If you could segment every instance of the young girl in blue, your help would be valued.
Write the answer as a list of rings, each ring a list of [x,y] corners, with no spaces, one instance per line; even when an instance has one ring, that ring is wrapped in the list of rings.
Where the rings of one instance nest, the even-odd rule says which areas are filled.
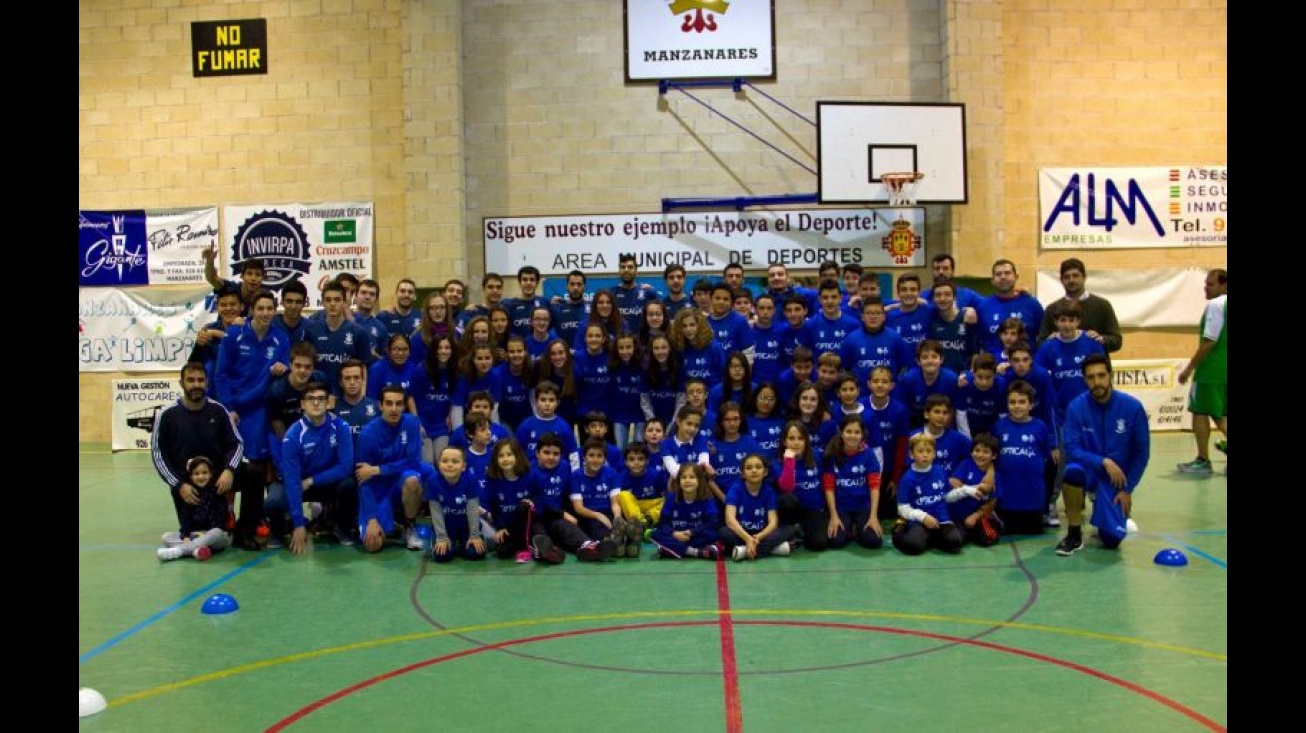
[[[739,405],[747,404],[750,400],[754,389],[751,376],[751,369],[746,356],[742,351],[731,351],[727,358],[723,377],[720,383],[710,388],[707,399],[707,410],[712,411],[719,411],[719,407],[726,402],[733,402]]]
[[[539,360],[534,364],[533,387],[545,382],[549,382],[556,386],[557,405],[555,414],[571,425],[577,418],[577,381],[573,361],[573,354],[571,348],[561,340],[555,340],[549,344],[546,357]]]
[[[469,560],[484,559],[486,549],[479,525],[480,503],[475,478],[466,471],[466,461],[462,449],[445,447],[439,455],[436,475],[425,486],[424,499],[428,501],[435,537],[431,558],[438,563],[448,562],[459,556]]]
[[[443,335],[434,340],[421,369],[415,377],[411,393],[417,416],[420,420],[424,442],[421,459],[429,463],[434,462],[448,441],[450,430],[449,418],[452,405],[452,397],[457,385],[456,346],[451,336]]]
[[[530,465],[520,444],[513,437],[497,441],[492,447],[486,487],[490,514],[492,518],[496,556],[502,559],[515,558],[517,562],[524,563],[532,560],[531,541],[537,534],[545,534],[545,529],[539,519],[532,499],[534,486],[530,476]]]
[[[484,390],[490,392],[496,410],[491,417],[492,422],[500,422],[497,408],[502,400],[502,384],[498,373],[494,370],[496,359],[494,347],[488,344],[476,343],[463,356],[464,360],[460,368],[461,374],[451,410],[451,419],[454,425],[461,424],[464,417],[469,395],[473,392]]]
[[[573,361],[578,400],[577,409],[579,414],[584,414],[594,410],[603,410],[609,402],[612,386],[612,379],[609,367],[609,340],[602,326],[597,323],[590,323],[583,331],[584,348],[574,353]]]
[[[421,365],[410,360],[411,342],[408,336],[403,334],[391,334],[385,344],[385,358],[376,360],[368,369],[367,388],[367,395],[375,399],[379,399],[382,388],[389,384],[398,384],[408,397],[413,395],[412,388]]]
[[[671,492],[663,508],[658,526],[650,538],[658,548],[658,557],[671,558],[696,557],[714,561],[720,555],[716,543],[718,536],[719,514],[716,503],[707,490],[708,480],[702,465],[688,463],[680,466],[671,484]]]
[[[644,417],[641,401],[641,389],[643,385],[643,359],[636,336],[628,332],[622,332],[614,341],[609,361],[609,369],[612,385],[606,409],[613,423],[617,448],[623,449],[632,440],[638,440],[642,436]]]
[[[840,425],[839,434],[830,442],[825,451],[825,468],[822,479],[828,515],[826,532],[829,548],[841,548],[853,541],[869,549],[879,549],[883,544],[882,529],[878,516],[878,506],[880,499],[880,467],[875,455],[865,442],[865,430],[858,416],[846,416]]]
[[[501,424],[513,431],[526,419],[532,415],[531,390],[531,366],[524,338],[515,334],[508,337],[506,349],[506,360],[495,367],[502,390],[501,401],[498,406],[498,413]]]
[[[745,405],[747,430],[764,455],[775,455],[781,444],[781,434],[786,421],[778,408],[779,404],[777,388],[771,382],[763,382],[755,389],[751,402]]]
[[[714,334],[702,312],[697,309],[684,309],[675,317],[671,331],[672,343],[679,353],[682,361],[681,375],[683,380],[697,378],[702,380],[710,387],[721,382],[726,356],[714,338]]]
[[[770,555],[787,556],[790,552],[789,540],[793,537],[793,526],[779,524],[776,494],[767,481],[768,470],[765,459],[759,453],[751,453],[741,462],[741,480],[728,492],[725,504],[725,526],[721,533],[724,548],[730,552],[734,561],[753,560]]]
[[[961,552],[962,534],[949,513],[948,502],[954,495],[958,498],[965,496],[966,489],[952,491],[947,474],[934,460],[934,438],[926,433],[919,433],[909,438],[909,451],[914,462],[902,477],[898,487],[898,512],[902,521],[893,533],[893,545],[905,555],[920,555],[931,546],[951,554]]]
[[[814,447],[806,428],[798,421],[791,421],[784,426],[779,458],[771,473],[777,476],[777,485],[780,492],[777,501],[781,524],[798,526],[801,530],[804,547],[817,552],[827,549],[829,516],[822,480],[822,459],[819,448]]]
[[[644,371],[641,392],[641,406],[646,422],[656,418],[661,421],[664,427],[674,419],[676,405],[682,391],[681,369],[678,355],[674,351],[668,336],[658,335],[651,338],[647,346],[648,363]]]
[[[761,452],[756,443],[746,432],[742,409],[737,403],[728,401],[722,405],[716,421],[714,436],[709,445],[710,463],[716,474],[712,477],[723,498],[740,482],[742,462],[747,455]]]

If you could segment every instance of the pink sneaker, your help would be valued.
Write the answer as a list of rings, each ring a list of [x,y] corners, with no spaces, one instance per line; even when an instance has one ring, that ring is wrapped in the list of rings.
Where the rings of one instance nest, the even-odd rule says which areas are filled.
[[[198,561],[207,561],[212,555],[212,551],[210,547],[206,546],[202,546],[195,549],[192,556]]]
[[[516,555],[516,562],[520,564],[533,562],[532,552],[528,549],[520,550]]]

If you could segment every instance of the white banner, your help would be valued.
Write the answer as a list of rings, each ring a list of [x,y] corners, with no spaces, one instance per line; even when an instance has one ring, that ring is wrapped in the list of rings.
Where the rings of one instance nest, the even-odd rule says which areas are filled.
[[[1140,328],[1195,328],[1206,303],[1203,287],[1207,271],[1202,269],[1171,268],[1123,270],[1117,269],[1094,269],[1090,267],[1087,283],[1087,291],[1110,300],[1121,327]],[[1064,289],[1060,282],[1059,269],[1042,268],[1037,271],[1036,287],[1038,300],[1046,307],[1064,296]]]
[[[112,381],[111,431],[111,450],[116,451],[133,449],[148,450],[152,444],[152,431],[155,417],[160,410],[182,398],[178,378],[152,380],[130,379]]]
[[[201,252],[213,246],[219,238],[219,224],[217,207],[202,209],[159,211],[149,211],[146,220],[150,285],[205,284],[204,265]]]
[[[625,0],[626,76],[628,80],[658,80],[700,78],[774,77],[774,19],[770,0],[759,2],[731,0]]]
[[[79,372],[158,371],[178,372],[192,350],[198,330],[213,317],[206,308],[206,295],[211,291],[207,287],[187,290],[144,288],[125,289],[105,288],[79,288]]]
[[[228,246],[224,248],[225,269],[220,271],[228,278],[236,277],[240,263],[248,259],[262,260],[265,270],[265,286],[278,292],[283,285],[295,278],[301,278],[309,291],[309,308],[320,307],[320,289],[341,272],[350,272],[361,280],[373,276],[374,218],[372,202],[307,203],[223,207],[222,214]]]
[[[661,273],[668,264],[679,263],[689,272],[719,274],[727,264],[739,263],[747,270],[764,270],[773,263],[797,269],[815,269],[826,259],[842,264],[857,263],[868,269],[924,266],[925,209],[918,207],[899,208],[673,213],[539,217],[485,218],[483,228],[487,271],[510,275],[526,264],[538,267],[543,275],[564,276],[573,269],[596,274],[617,272],[619,253],[634,253],[642,273]]]
[[[1227,246],[1227,165],[1132,168],[1116,167],[1044,168],[1039,171],[1039,200],[1041,244],[1044,249],[1080,249]]]
[[[1139,399],[1147,411],[1149,427],[1152,432],[1186,430],[1192,423],[1187,411],[1188,397],[1188,386],[1179,384],[1176,377],[1186,363],[1186,359],[1151,359],[1147,360],[1112,360],[1115,388],[1127,393]]]

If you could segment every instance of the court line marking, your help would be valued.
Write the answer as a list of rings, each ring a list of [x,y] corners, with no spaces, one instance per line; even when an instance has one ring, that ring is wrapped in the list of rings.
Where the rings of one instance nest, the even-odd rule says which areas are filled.
[[[176,612],[191,602],[222,585],[276,554],[269,552],[260,552],[259,555],[170,605],[156,612],[150,616],[89,650],[79,655],[79,666],[125,641],[160,620]]]
[[[681,618],[718,615],[720,611],[710,609],[649,611],[577,615],[515,620],[423,631],[307,651],[249,663],[166,684],[109,700],[109,708],[150,698],[169,692],[277,666],[348,652],[469,633],[571,623],[627,620],[645,618]],[[730,612],[734,617],[755,616],[797,616],[870,618],[986,625],[1021,630],[1078,637],[1155,649],[1227,663],[1226,654],[1110,634],[1063,627],[947,616],[943,615],[841,610],[734,609]],[[475,649],[494,649],[504,644],[498,643],[479,647]],[[679,623],[716,623],[712,622],[677,622]]]
[[[725,563],[719,559],[714,562],[715,567],[718,604],[718,623],[722,669],[722,681],[727,733],[742,733],[743,723],[738,670],[728,581]]]
[[[1227,562],[1220,559],[1190,544],[1171,535],[1162,535],[1164,540],[1178,544],[1189,552],[1210,562],[1221,568],[1227,570]]]
[[[923,637],[1018,656],[1071,670],[1122,688],[1169,708],[1213,731],[1224,732],[1227,728],[1214,720],[1166,696],[1127,680],[1075,662],[1017,648],[983,641],[921,631],[876,626],[822,622],[774,621],[740,621],[741,625],[817,627]],[[404,666],[340,689],[297,710],[266,729],[270,733],[277,733],[302,720],[314,712],[350,695],[402,675],[441,663],[507,647],[586,635],[658,628],[713,625],[713,620],[685,622],[660,622],[573,630],[508,640],[489,645],[456,652]]]

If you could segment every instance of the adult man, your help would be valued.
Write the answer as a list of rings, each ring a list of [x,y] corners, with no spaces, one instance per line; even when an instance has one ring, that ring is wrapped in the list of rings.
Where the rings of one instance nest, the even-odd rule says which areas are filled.
[[[666,320],[668,324],[673,321],[676,314],[685,308],[693,305],[693,298],[685,292],[686,278],[685,268],[679,264],[673,263],[666,266],[663,277],[667,287],[667,294],[662,300],[666,307]]]
[[[351,432],[356,444],[358,436],[365,425],[380,414],[380,406],[377,400],[366,395],[366,367],[359,359],[348,359],[340,367],[340,387],[341,393],[333,406],[332,411],[350,426]]]
[[[485,303],[478,305],[469,305],[463,310],[456,323],[460,331],[474,318],[478,316],[489,316],[491,308],[501,304],[503,300],[504,281],[502,276],[493,272],[488,272],[483,276],[481,286]]]
[[[273,325],[285,331],[289,337],[291,344],[303,341],[307,320],[303,315],[303,311],[307,303],[307,288],[299,278],[290,281],[283,286],[281,293],[281,304],[283,312],[276,315],[273,320]]]
[[[357,358],[368,364],[374,360],[371,338],[363,327],[346,318],[346,301],[343,285],[333,281],[324,286],[322,297],[324,317],[321,321],[310,321],[305,332],[305,341],[313,345],[317,354],[316,368],[324,374],[327,383],[338,389],[340,365],[348,358]]]
[[[949,253],[941,253],[934,256],[931,261],[934,281],[943,278],[951,280],[955,277],[955,260]],[[977,310],[983,298],[978,292],[972,289],[956,286],[956,306],[963,311],[969,307]],[[921,298],[928,303],[933,303],[933,289],[921,292]]]
[[[768,292],[775,297],[778,303],[783,303],[786,297],[791,294],[800,295],[805,300],[808,314],[816,314],[820,309],[817,291],[801,287],[791,285],[786,265],[780,264],[772,264],[767,268]]]
[[[626,330],[632,333],[638,333],[646,302],[657,298],[657,294],[648,283],[637,283],[637,260],[633,253],[620,253],[619,258],[619,282],[612,290],[615,305],[624,317]]]
[[[738,292],[742,291],[748,295],[750,299],[755,295],[753,288],[745,284],[745,270],[741,263],[729,263],[723,269],[722,276],[722,280],[731,287],[732,291]]]
[[[998,331],[1003,321],[1010,317],[1019,318],[1028,333],[1036,333],[1042,321],[1044,311],[1042,306],[1033,295],[1016,289],[1018,274],[1014,263],[1007,259],[999,259],[992,264],[991,273],[995,293],[983,299],[977,309],[983,350],[1000,357],[1002,353],[1002,345],[998,336]]]
[[[585,296],[587,277],[581,270],[573,270],[568,273],[566,284],[566,297],[555,297],[551,306],[553,327],[558,337],[568,344],[574,343],[580,326],[588,321],[588,302]]]
[[[379,284],[376,280],[369,278],[359,282],[355,296],[355,311],[353,315],[353,321],[364,328],[368,332],[374,351],[379,351],[387,341],[390,334],[386,325],[377,315],[377,308],[379,296]]]
[[[269,458],[267,395],[271,380],[286,372],[290,360],[290,342],[285,332],[272,326],[272,320],[277,308],[275,296],[264,289],[255,298],[249,322],[231,329],[221,343],[215,373],[218,400],[231,412],[241,436],[247,460],[263,462]]]
[[[531,315],[537,307],[549,307],[546,299],[535,294],[542,278],[537,267],[527,265],[519,268],[517,275],[520,292],[520,297],[502,299],[501,304],[509,316],[509,333],[527,337],[531,331]]]
[[[1040,345],[1057,330],[1057,317],[1069,302],[1078,302],[1081,307],[1080,327],[1087,337],[1101,344],[1108,354],[1118,351],[1122,347],[1123,337],[1112,304],[1106,299],[1086,291],[1086,267],[1079,258],[1068,258],[1060,263],[1060,279],[1065,291],[1064,297],[1048,306],[1044,313],[1037,337],[1037,344]]]
[[[396,303],[394,309],[382,311],[376,316],[385,326],[389,335],[401,333],[406,336],[410,335],[421,326],[421,313],[413,307],[416,299],[416,284],[412,279],[404,278],[398,282],[395,293]],[[324,309],[325,307],[325,290],[324,292]]]
[[[1212,471],[1209,455],[1210,421],[1214,420],[1225,439],[1216,443],[1217,449],[1227,453],[1227,270],[1218,268],[1208,272],[1204,286],[1205,295],[1208,301],[1199,326],[1200,340],[1198,348],[1178,377],[1180,383],[1184,384],[1194,377],[1189,396],[1189,410],[1192,414],[1192,426],[1197,446],[1197,456],[1193,461],[1179,465],[1178,470],[1184,473],[1210,475]]]
[[[421,506],[424,486],[435,477],[435,468],[421,460],[422,439],[420,419],[406,411],[406,400],[402,387],[388,384],[381,392],[381,418],[368,423],[360,434],[356,454],[355,478],[359,486],[359,523],[364,529],[362,541],[369,552],[377,552],[382,549],[386,535],[399,526],[406,546],[411,550],[423,550],[422,541],[413,526]]]
[[[188,482],[187,464],[191,458],[204,455],[219,473],[215,483],[218,493],[223,496],[241,488],[236,480],[238,473],[242,473],[243,445],[227,410],[221,404],[206,397],[208,378],[203,364],[191,360],[179,371],[183,397],[159,413],[154,426],[151,455],[156,470],[169,488],[179,522],[180,535],[184,538],[201,529],[190,526],[188,507],[199,505],[200,498],[197,488]],[[245,549],[260,550],[253,531],[263,517],[262,484],[258,492],[250,492],[242,503],[235,544]]]
[[[285,512],[289,511],[293,529],[289,547],[294,555],[303,555],[307,549],[306,519],[302,509],[302,501],[324,502],[329,507],[335,534],[341,545],[350,546],[356,543],[357,507],[357,487],[354,477],[354,443],[349,427],[343,420],[327,412],[328,394],[327,386],[319,381],[307,384],[301,396],[302,416],[285,432],[279,465],[282,481],[269,485],[266,506],[272,525],[271,536],[279,539],[284,532]]]
[[[1063,489],[1068,528],[1067,534],[1058,544],[1055,551],[1058,556],[1070,556],[1083,547],[1081,524],[1086,492],[1093,492],[1094,502],[1090,523],[1094,525],[1104,548],[1115,550],[1127,535],[1128,518],[1132,505],[1132,495],[1142,477],[1150,456],[1150,436],[1146,413],[1140,401],[1128,394],[1114,390],[1111,366],[1106,354],[1092,354],[1083,361],[1083,377],[1089,391],[1075,398],[1067,409],[1063,431],[1066,466]]]
[[[236,269],[240,276],[240,281],[224,280],[219,274],[216,267],[217,244],[216,240],[210,248],[201,250],[205,268],[205,279],[217,291],[227,284],[238,285],[242,308],[241,315],[245,315],[253,303],[253,298],[261,290],[265,274],[265,269],[262,261],[255,259],[244,260]]]
[[[456,323],[461,315],[465,304],[466,290],[466,284],[458,278],[451,278],[443,285],[443,292],[449,311],[450,319]]]

